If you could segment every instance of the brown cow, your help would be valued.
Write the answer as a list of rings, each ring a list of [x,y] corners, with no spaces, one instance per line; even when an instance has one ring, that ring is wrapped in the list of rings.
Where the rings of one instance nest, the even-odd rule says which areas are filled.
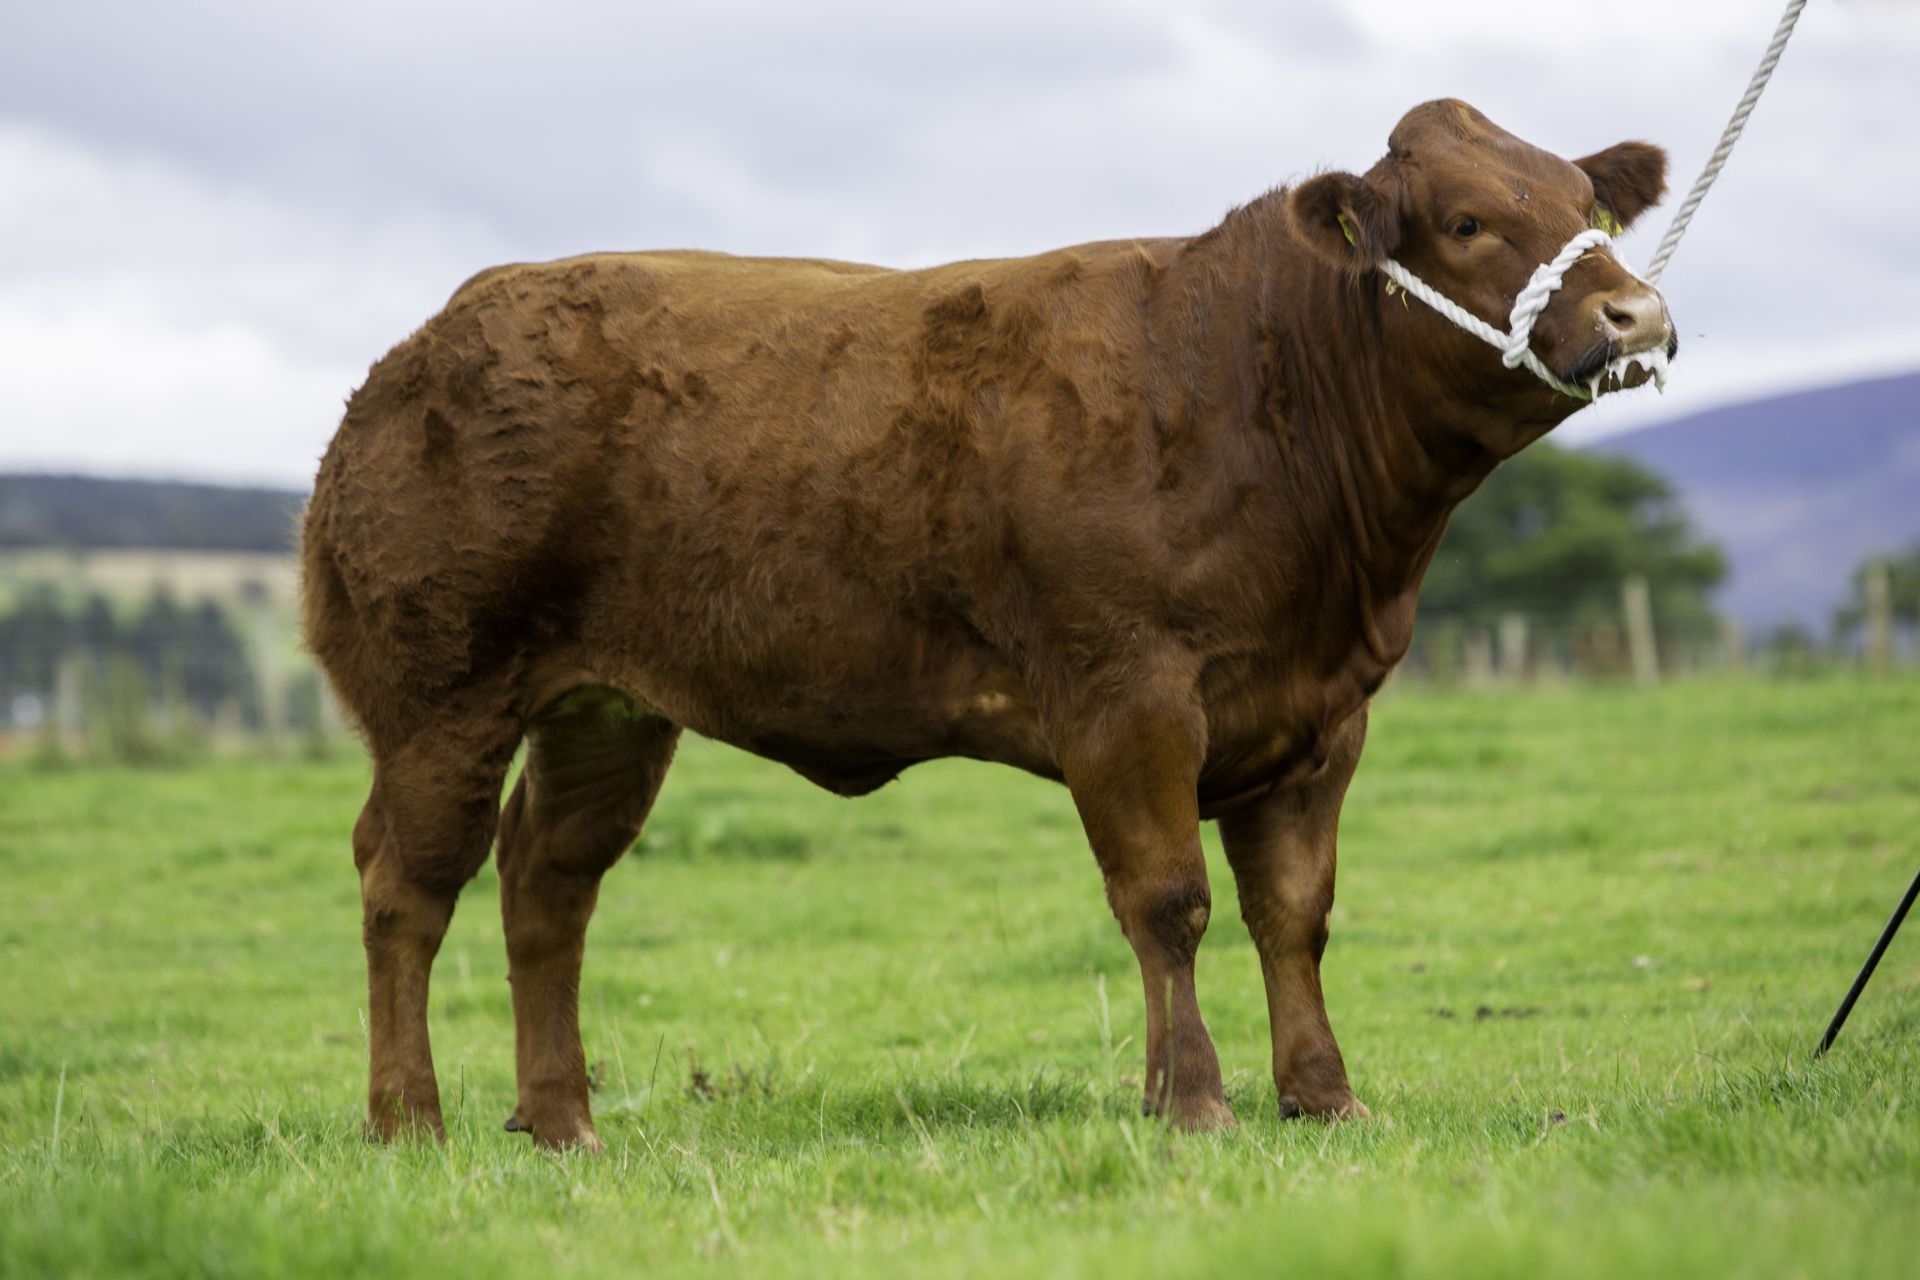
[[[596,1145],[576,1016],[584,936],[603,872],[636,840],[683,726],[786,764],[832,792],[858,796],[929,758],[959,755],[1009,764],[1068,785],[1145,982],[1147,1105],[1186,1129],[1231,1125],[1215,1052],[1195,1001],[1194,960],[1211,908],[1197,824],[1217,817],[1267,983],[1276,1085],[1285,1114],[1362,1115],[1327,1020],[1318,975],[1334,888],[1336,818],[1365,736],[1368,701],[1409,645],[1417,587],[1451,511],[1493,468],[1579,407],[1430,311],[1385,293],[1374,265],[1389,255],[1501,327],[1528,275],[1595,217],[1629,223],[1664,192],[1664,153],[1630,142],[1570,163],[1516,139],[1461,102],[1437,101],[1409,112],[1367,174],[1329,173],[1255,199],[1197,237],[1099,243],[1023,258],[900,271],[828,261],[746,259],[692,252],[599,255],[485,271],[370,371],[325,457],[304,527],[306,637],[370,744],[373,790],[353,832],[369,975],[371,1130],[443,1129],[426,1019],[429,970],[458,896],[495,839],[516,1026],[517,1107],[507,1125],[549,1145]],[[1581,380],[1624,353],[1672,348],[1660,295],[1599,250],[1575,265],[1534,330],[1533,348],[1558,376]],[[527,765],[502,812],[502,780],[524,736]]]

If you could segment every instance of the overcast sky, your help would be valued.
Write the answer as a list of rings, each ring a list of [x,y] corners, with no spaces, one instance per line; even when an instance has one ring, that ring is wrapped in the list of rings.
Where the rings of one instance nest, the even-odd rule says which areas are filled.
[[[1712,147],[1778,16],[1778,0],[1450,0],[1417,3],[1245,0],[1096,4],[1025,0],[652,4],[435,2],[249,3],[0,0],[0,467],[307,484],[347,396],[373,362],[480,266],[594,250],[677,246],[834,256],[898,265],[1029,252],[1098,237],[1194,233],[1267,187],[1328,167],[1365,168],[1404,109],[1431,96],[1459,95],[1526,139],[1571,157],[1632,137],[1665,144],[1683,191]],[[1585,410],[1564,429],[1573,440],[1761,392],[1920,366],[1920,4],[1912,0],[1813,0],[1772,87],[1664,280],[1686,348],[1664,399],[1645,391]],[[1645,264],[1672,202],[1624,242],[1629,261]]]

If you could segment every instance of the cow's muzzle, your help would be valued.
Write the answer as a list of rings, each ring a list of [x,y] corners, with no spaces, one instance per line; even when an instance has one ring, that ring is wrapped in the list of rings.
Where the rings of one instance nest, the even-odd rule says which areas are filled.
[[[1679,350],[1678,338],[1662,296],[1653,287],[1637,281],[1632,285],[1609,293],[1588,303],[1593,307],[1594,340],[1559,375],[1569,382],[1587,387],[1593,395],[1640,386],[1661,375]]]

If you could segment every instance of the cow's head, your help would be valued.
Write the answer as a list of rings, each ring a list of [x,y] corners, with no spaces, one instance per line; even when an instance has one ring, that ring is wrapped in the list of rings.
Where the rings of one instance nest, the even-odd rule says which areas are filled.
[[[1297,233],[1324,259],[1361,276],[1389,256],[1498,329],[1505,331],[1515,298],[1539,265],[1552,259],[1573,236],[1593,225],[1618,234],[1665,192],[1666,153],[1649,143],[1625,142],[1572,163],[1516,138],[1461,101],[1444,99],[1419,106],[1404,116],[1389,138],[1389,153],[1364,175],[1336,172],[1319,175],[1293,190],[1289,207]],[[1672,355],[1678,344],[1661,294],[1600,248],[1575,263],[1533,329],[1532,349],[1557,376],[1582,384],[1618,357],[1661,349]],[[1504,369],[1497,353],[1416,304],[1421,345],[1459,370],[1470,386],[1503,399],[1511,394],[1523,417],[1558,420],[1578,405],[1561,396],[1557,414],[1546,399],[1557,395],[1526,371]],[[1639,385],[1647,376],[1636,370],[1616,385]]]

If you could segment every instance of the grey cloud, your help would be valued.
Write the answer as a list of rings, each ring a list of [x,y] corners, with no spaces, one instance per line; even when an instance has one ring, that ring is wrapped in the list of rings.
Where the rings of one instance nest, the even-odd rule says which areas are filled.
[[[76,397],[29,364],[0,370],[0,427],[25,414],[50,426],[14,434],[0,463],[68,433],[77,456],[224,466],[243,454],[254,469],[284,451],[296,473],[324,439],[357,372],[482,264],[599,249],[691,245],[747,252],[832,254],[901,265],[1019,252],[1105,236],[1194,232],[1267,187],[1322,167],[1364,168],[1403,109],[1430,96],[1463,95],[1520,135],[1570,155],[1638,136],[1669,146],[1683,188],[1717,135],[1772,20],[1734,8],[1624,0],[1628,18],[1582,10],[1577,32],[1539,3],[1343,4],[1238,0],[796,4],[372,3],[290,6],[181,0],[168,6],[69,1],[10,12],[0,68],[0,181],[0,330],[56,361],[63,332],[135,348],[172,390],[138,398],[99,379]],[[1689,348],[1669,399],[1597,406],[1570,434],[1699,406],[1767,377],[1800,379],[1866,359],[1920,361],[1920,324],[1907,318],[1920,267],[1894,253],[1914,202],[1920,32],[1910,8],[1813,6],[1768,98],[1667,280]],[[1644,262],[1667,215],[1660,210],[1627,245]],[[246,362],[242,392],[227,387],[230,361]],[[152,420],[139,432],[116,427],[132,411]]]
[[[110,22],[99,5],[43,6],[24,16],[21,37],[0,50],[0,112],[58,126],[107,147],[181,154],[214,175],[270,179],[315,201],[349,201],[382,192],[486,211],[512,234],[536,242],[603,240],[652,224],[673,230],[714,216],[650,179],[656,157],[688,152],[723,155],[774,188],[854,190],[884,186],[892,173],[930,166],[919,135],[973,121],[1016,123],[1008,115],[1165,66],[1164,18],[1148,10],[985,4],[967,9],[717,4],[665,15],[645,8],[554,4],[530,19],[522,8],[471,6],[434,13],[379,6],[117,5]]]

